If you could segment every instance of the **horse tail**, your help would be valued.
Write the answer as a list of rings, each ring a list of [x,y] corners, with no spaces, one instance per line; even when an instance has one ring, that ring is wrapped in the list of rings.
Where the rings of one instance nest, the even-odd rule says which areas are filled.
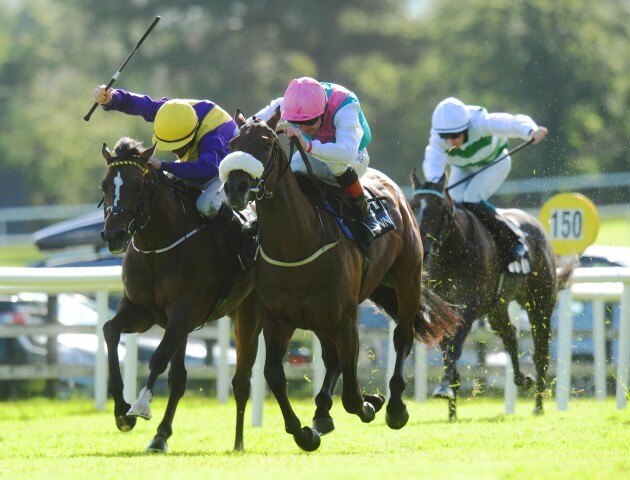
[[[464,319],[453,305],[442,299],[428,284],[428,275],[423,271],[422,278],[422,285],[421,306],[414,322],[415,337],[419,341],[428,345],[438,345],[443,339],[454,336],[458,326],[464,324]]]
[[[556,282],[557,290],[565,289],[569,287],[570,280],[574,271],[579,265],[579,257],[576,255],[572,255],[568,261],[561,258],[563,257],[555,257]]]
[[[437,345],[445,338],[454,335],[457,327],[465,322],[457,311],[434,292],[426,284],[426,276],[423,272],[423,280],[421,300],[421,304],[414,320],[414,335],[417,340],[429,345]],[[369,299],[392,319],[397,319],[397,301],[395,289],[380,285],[370,294]]]

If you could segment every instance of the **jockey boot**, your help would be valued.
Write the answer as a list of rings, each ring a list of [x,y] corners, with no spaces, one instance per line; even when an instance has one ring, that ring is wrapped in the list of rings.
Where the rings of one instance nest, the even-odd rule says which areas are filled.
[[[336,177],[339,184],[346,192],[359,212],[366,238],[368,242],[383,234],[382,228],[375,215],[371,210],[357,174],[350,166],[342,175]]]
[[[244,270],[252,266],[256,258],[258,248],[257,233],[258,233],[257,222],[251,222],[243,225],[232,209],[228,204],[223,203],[216,215],[215,220],[227,231],[233,245],[239,245],[238,259],[241,267]]]
[[[531,270],[531,265],[529,255],[529,250],[525,241],[525,234],[518,226],[500,216],[493,205],[486,201],[476,203],[464,202],[464,205],[478,217],[490,231],[498,246],[503,260],[504,268],[507,268],[509,274],[518,275],[528,274]]]

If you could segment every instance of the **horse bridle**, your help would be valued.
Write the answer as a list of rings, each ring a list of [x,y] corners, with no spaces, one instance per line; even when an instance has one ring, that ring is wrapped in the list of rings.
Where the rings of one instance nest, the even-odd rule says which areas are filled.
[[[125,222],[125,230],[130,237],[133,237],[137,230],[141,230],[145,228],[151,218],[149,212],[142,223],[141,220],[144,214],[144,208],[147,201],[149,177],[148,176],[150,169],[137,161],[133,160],[116,160],[115,158],[107,164],[110,169],[122,166],[134,166],[140,169],[143,174],[143,180],[141,194],[142,199],[136,211],[132,212],[128,209],[118,205],[112,206],[104,207],[104,218],[106,222],[110,216],[117,214],[122,215]],[[157,203],[157,198],[148,200],[149,208]],[[125,218],[125,214],[131,216],[131,219],[128,223]],[[156,196],[160,194],[156,188]]]
[[[250,192],[254,193],[256,200],[260,201],[264,199],[273,197],[273,192],[267,189],[267,180],[274,171],[277,165],[281,149],[280,143],[277,132],[264,123],[256,123],[256,126],[261,126],[266,128],[271,133],[272,137],[275,141],[275,145],[273,149],[271,159],[268,165],[263,164],[264,168],[263,174],[257,180],[256,186],[250,189]],[[275,186],[279,185],[290,168],[289,162],[287,162],[283,171],[279,172]],[[250,126],[250,123],[246,123],[240,128],[242,129],[246,126]],[[254,117],[254,121],[257,121],[256,117]]]
[[[442,209],[437,229],[438,233],[437,238],[431,235],[427,235],[433,239],[428,254],[431,255],[437,254],[440,248],[451,233],[451,228],[454,223],[454,203],[451,209],[443,202],[441,207]],[[436,196],[445,201],[445,196],[443,192],[431,189],[420,188],[414,191],[413,196],[425,194]],[[418,228],[422,228],[420,224]]]

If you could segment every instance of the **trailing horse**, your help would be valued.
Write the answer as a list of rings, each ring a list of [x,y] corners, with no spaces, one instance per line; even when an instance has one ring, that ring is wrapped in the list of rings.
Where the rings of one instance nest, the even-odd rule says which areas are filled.
[[[362,395],[357,376],[359,342],[357,328],[357,305],[374,292],[398,322],[393,338],[396,355],[394,371],[389,383],[391,394],[386,410],[386,421],[391,428],[398,429],[405,425],[409,415],[402,398],[406,383],[403,376],[403,366],[416,337],[432,344],[454,332],[458,317],[445,303],[434,297],[431,305],[423,303],[421,238],[412,211],[401,189],[388,178],[375,170],[370,170],[361,180],[387,202],[396,229],[372,241],[367,251],[368,265],[365,270],[361,251],[355,242],[344,235],[335,217],[310,201],[301,190],[276,133],[281,113],[277,110],[267,123],[256,119],[247,123],[239,111],[234,119],[241,128],[230,144],[232,151],[221,164],[220,173],[225,182],[226,194],[233,208],[242,210],[255,198],[259,225],[260,253],[255,267],[257,288],[262,303],[261,311],[266,349],[265,377],[281,408],[287,431],[302,449],[312,452],[321,444],[319,434],[333,429],[329,411],[332,404],[332,391],[339,376],[343,372],[343,406],[347,412],[358,415],[363,422],[371,422],[385,401],[381,395]],[[296,328],[312,330],[321,341],[326,374],[322,388],[316,398],[317,408],[312,428],[303,426],[292,409],[286,391],[286,380],[282,363],[289,342]]]
[[[143,149],[140,142],[123,136],[116,144],[113,154],[104,143],[102,153],[109,167],[101,185],[104,196],[105,221],[102,236],[110,251],[115,254],[126,252],[123,263],[124,295],[114,317],[104,325],[103,330],[108,349],[109,375],[109,390],[115,402],[114,413],[118,429],[124,432],[134,428],[137,416],[148,419],[152,416],[149,405],[157,378],[171,364],[168,376],[170,393],[165,415],[147,450],[166,452],[168,439],[172,433],[172,422],[179,399],[184,393],[186,381],[185,350],[188,334],[206,323],[228,315],[234,320],[237,356],[237,368],[232,382],[237,406],[235,450],[243,450],[243,417],[250,390],[250,375],[256,356],[258,335],[261,328],[257,321],[257,301],[254,290],[253,268],[242,272],[236,261],[240,240],[213,222],[208,222],[197,213],[193,197],[163,174],[145,165],[156,147]],[[117,349],[121,333],[146,332],[154,323],[165,329],[164,336],[151,358],[149,378],[132,407],[123,398],[123,386]]]
[[[458,305],[465,322],[454,335],[441,343],[445,370],[440,386],[433,392],[434,397],[449,399],[449,419],[456,419],[456,403],[460,380],[456,364],[461,355],[463,344],[475,319],[487,317],[492,329],[502,340],[513,366],[515,385],[528,389],[536,382],[535,413],[543,413],[543,400],[547,387],[545,376],[549,361],[550,320],[555,303],[558,286],[562,286],[572,271],[572,266],[566,266],[556,274],[553,250],[543,226],[532,216],[520,210],[512,209],[499,211],[507,220],[515,223],[524,231],[531,261],[531,272],[527,275],[509,275],[504,270],[500,250],[491,234],[484,225],[472,212],[453,201],[445,187],[445,175],[437,183],[427,182],[421,185],[414,171],[412,175],[413,197],[410,203],[416,214],[422,237],[430,283],[445,300]],[[512,299],[527,310],[534,342],[534,360],[536,379],[520,371],[518,345],[515,327],[509,322],[508,305]]]

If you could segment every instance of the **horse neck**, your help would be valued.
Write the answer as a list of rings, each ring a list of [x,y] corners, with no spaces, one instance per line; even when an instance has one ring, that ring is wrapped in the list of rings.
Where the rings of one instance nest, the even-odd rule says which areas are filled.
[[[261,242],[266,252],[276,258],[301,258],[300,254],[311,254],[314,248],[321,245],[322,236],[320,223],[313,211],[313,207],[301,190],[294,173],[287,164],[286,172],[274,189],[272,197],[257,201],[256,207],[259,224]],[[282,162],[278,166],[279,171],[283,171]]]
[[[452,245],[456,247],[460,246],[471,241],[469,233],[470,231],[470,225],[473,220],[470,217],[468,212],[464,209],[455,205],[453,209],[453,224],[451,225],[450,232],[445,242],[445,245]]]
[[[144,228],[137,231],[134,237],[136,245],[140,248],[148,250],[162,248],[176,240],[186,232],[186,228],[190,229],[194,225],[191,214],[195,207],[185,203],[167,184],[165,180],[156,178],[155,182],[150,182],[148,197],[145,204],[145,208],[149,218]],[[155,203],[151,203],[155,197]]]

